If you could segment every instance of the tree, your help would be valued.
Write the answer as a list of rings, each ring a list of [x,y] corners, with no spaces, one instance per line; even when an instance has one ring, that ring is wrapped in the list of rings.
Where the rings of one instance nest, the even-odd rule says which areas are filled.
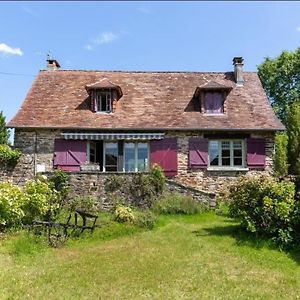
[[[3,114],[2,110],[0,113],[0,144],[8,144],[9,135],[9,131],[8,130],[5,126],[6,126],[5,117]]]
[[[269,58],[270,57],[265,58],[264,62],[258,66],[258,74],[275,112],[285,125],[287,125],[286,117],[288,108],[292,103],[296,102],[300,103],[300,47],[293,52],[284,51],[277,57],[273,59]]]
[[[274,164],[275,174],[280,177],[285,177],[288,173],[288,152],[287,154],[288,137],[286,133],[277,133],[275,137],[275,151]]]
[[[287,146],[288,152],[289,169],[290,173],[296,175],[300,175],[300,102],[295,102],[288,108],[287,119],[286,117],[287,124],[287,128],[288,142]]]

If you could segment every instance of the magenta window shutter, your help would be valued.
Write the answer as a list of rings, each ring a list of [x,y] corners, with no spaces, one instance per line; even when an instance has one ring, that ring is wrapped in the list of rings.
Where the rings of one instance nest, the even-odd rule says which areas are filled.
[[[251,169],[264,169],[266,164],[266,157],[265,148],[266,144],[265,139],[261,138],[248,138],[247,141],[247,166]]]
[[[172,176],[177,175],[178,172],[177,167],[177,138],[164,138],[166,139],[158,140],[154,140],[150,142],[150,161],[151,165],[156,164],[160,165],[164,171],[165,176],[169,177]]]
[[[206,169],[208,165],[208,139],[202,138],[190,138],[189,141],[189,168],[192,169]]]
[[[54,155],[53,164],[55,168],[59,168],[66,171],[80,171],[80,165],[86,162],[86,141],[76,140],[71,140],[55,139],[54,144]]]

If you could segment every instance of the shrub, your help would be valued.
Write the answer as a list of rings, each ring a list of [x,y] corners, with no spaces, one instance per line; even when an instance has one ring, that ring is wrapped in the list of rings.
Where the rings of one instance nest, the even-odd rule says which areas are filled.
[[[22,153],[18,150],[12,150],[8,145],[2,144],[0,146],[0,163],[2,164],[6,164],[10,166],[15,166],[18,161]]]
[[[26,196],[22,190],[18,187],[10,183],[0,183],[0,230],[3,230],[5,228],[14,227],[20,225],[21,221],[24,216],[24,213],[21,207],[23,203]]]
[[[82,210],[86,212],[95,212],[97,209],[97,205],[96,200],[94,197],[90,196],[78,196],[73,199],[69,201],[67,205],[66,205],[69,211],[70,210],[72,212],[76,210]]]
[[[48,178],[50,186],[58,192],[61,199],[62,200],[64,200],[66,198],[69,191],[69,188],[68,183],[69,177],[67,173],[61,170],[55,170]]]
[[[35,180],[31,180],[26,182],[25,189],[25,195],[26,193],[25,201],[23,202],[21,207],[24,213],[23,224],[31,224],[34,219],[39,218],[45,218],[49,213],[49,211],[53,211],[57,210],[59,206],[56,201],[57,194],[51,188],[47,181],[43,181],[39,179]]]
[[[230,201],[229,208],[229,212],[232,217],[239,218],[242,226],[248,231],[273,238],[279,245],[287,246],[293,240],[296,208],[295,203],[295,188],[294,184],[288,181],[279,182],[272,177],[260,177],[250,178],[244,177],[238,180],[235,184],[231,185],[227,196]]]
[[[114,213],[114,217],[116,221],[121,223],[125,222],[132,223],[135,221],[135,216],[134,212],[131,208],[126,206],[120,206],[122,205],[118,206],[117,206]]]
[[[155,212],[162,214],[194,214],[199,212],[203,210],[203,207],[194,199],[190,196],[186,196],[178,193],[169,193],[171,194],[166,194],[161,197],[155,202],[154,203],[153,208]]]
[[[146,210],[142,211],[138,211],[136,214],[135,224],[140,227],[142,228],[149,229],[149,230],[153,229],[156,219],[156,217],[153,212],[152,212],[149,210]]]

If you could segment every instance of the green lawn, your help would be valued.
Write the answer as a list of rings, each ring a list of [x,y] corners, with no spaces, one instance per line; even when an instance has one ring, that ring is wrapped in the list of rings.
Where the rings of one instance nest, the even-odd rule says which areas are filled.
[[[192,216],[160,217],[158,224],[153,231],[141,231],[129,226],[114,224],[98,229],[92,237],[69,242],[65,247],[58,249],[50,249],[39,244],[31,249],[24,237],[0,241],[0,299],[296,299],[300,297],[300,253],[287,253],[269,248],[261,242],[247,240],[239,232],[237,225],[233,220],[210,213]]]

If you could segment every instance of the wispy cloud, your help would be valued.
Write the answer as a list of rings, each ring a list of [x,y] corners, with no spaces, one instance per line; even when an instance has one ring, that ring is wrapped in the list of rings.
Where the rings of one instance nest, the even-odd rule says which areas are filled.
[[[13,48],[4,43],[0,43],[0,53],[6,55],[15,55],[22,56],[23,54],[23,53],[20,48]]]
[[[295,29],[300,32],[300,26]]]
[[[35,11],[30,8],[26,6],[22,6],[22,10],[26,13],[32,15],[36,16],[34,15],[36,15]]]
[[[91,42],[87,44],[83,47],[87,50],[93,50],[97,45],[108,44],[114,42],[117,38],[118,40],[119,35],[115,33],[111,32],[103,32],[99,34],[99,35],[89,41]]]
[[[138,7],[137,10],[142,13],[146,14],[150,14],[151,13],[150,9],[149,9],[145,7],[141,6],[142,7]]]

